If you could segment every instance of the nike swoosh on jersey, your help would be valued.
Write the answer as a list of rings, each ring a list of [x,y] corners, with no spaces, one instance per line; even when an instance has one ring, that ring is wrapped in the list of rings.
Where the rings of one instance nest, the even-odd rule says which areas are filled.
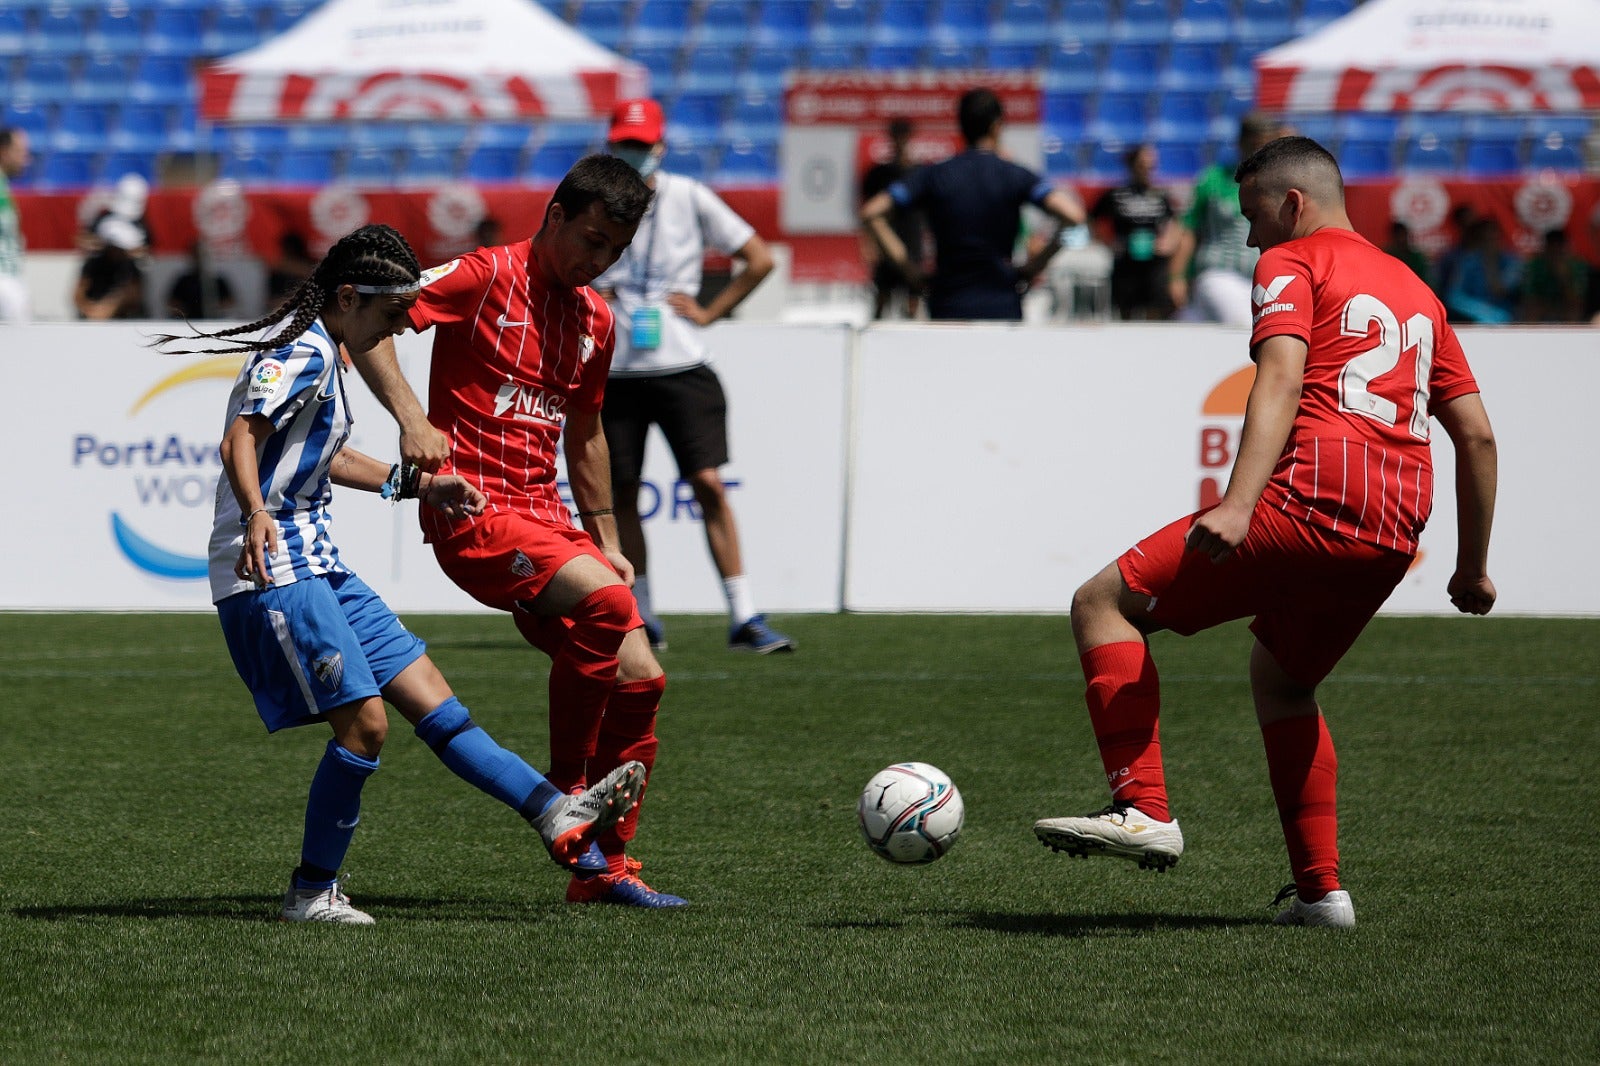
[[[497,325],[502,328],[511,327],[523,327],[533,325],[533,320],[512,321],[503,312],[497,319]]]

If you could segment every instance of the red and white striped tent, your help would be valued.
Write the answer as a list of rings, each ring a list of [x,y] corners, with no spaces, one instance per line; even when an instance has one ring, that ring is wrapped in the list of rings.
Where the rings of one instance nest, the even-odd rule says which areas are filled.
[[[339,121],[369,119],[584,119],[607,115],[616,101],[648,92],[647,70],[590,40],[530,0],[331,0],[279,36],[212,64],[201,73],[201,117],[217,121]]]
[[[1595,0],[1368,0],[1349,14],[1307,36],[1261,54],[1255,61],[1258,83],[1257,106],[1264,111],[1567,111],[1600,109],[1600,3]]]

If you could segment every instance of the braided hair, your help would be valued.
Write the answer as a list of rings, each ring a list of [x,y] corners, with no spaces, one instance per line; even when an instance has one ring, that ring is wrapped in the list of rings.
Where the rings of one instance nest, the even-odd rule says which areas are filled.
[[[163,351],[173,343],[186,343],[201,339],[225,341],[230,347],[192,350],[174,354],[240,354],[273,350],[293,342],[309,329],[342,284],[382,286],[415,286],[422,272],[417,257],[401,233],[384,224],[368,224],[353,231],[336,242],[309,277],[302,281],[276,309],[252,323],[213,332],[194,329],[191,336],[159,335],[150,343]],[[260,332],[288,318],[287,326],[267,337],[248,340],[235,338]],[[362,295],[363,302],[371,297]]]

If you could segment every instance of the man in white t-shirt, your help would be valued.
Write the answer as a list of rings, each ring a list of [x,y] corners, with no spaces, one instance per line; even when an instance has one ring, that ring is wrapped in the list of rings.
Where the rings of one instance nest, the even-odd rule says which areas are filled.
[[[617,319],[617,340],[601,418],[610,448],[615,513],[623,551],[636,570],[635,595],[653,648],[666,648],[664,629],[653,611],[638,500],[647,433],[658,424],[700,509],[711,555],[723,582],[730,620],[729,649],[767,653],[795,650],[794,641],[772,629],[757,610],[744,568],[734,515],[719,470],[729,459],[725,394],[709,360],[704,328],[728,315],[773,269],[769,248],[751,227],[702,182],[658,170],[665,151],[663,113],[657,101],[636,98],[617,104],[607,137],[613,153],[633,165],[656,193],[627,252],[593,286],[611,300]],[[698,302],[707,249],[742,260],[744,266],[706,306]]]

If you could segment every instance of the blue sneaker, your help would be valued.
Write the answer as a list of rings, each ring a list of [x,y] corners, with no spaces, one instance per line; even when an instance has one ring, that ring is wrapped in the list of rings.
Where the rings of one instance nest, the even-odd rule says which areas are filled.
[[[608,864],[599,846],[598,841],[591,841],[588,849],[573,862],[571,869],[580,877],[591,877],[607,872]]]
[[[729,645],[730,650],[751,651],[762,655],[777,652],[792,652],[796,650],[795,642],[790,638],[770,628],[766,622],[764,615],[758,614],[748,619],[743,625],[730,630]]]
[[[685,906],[689,902],[680,897],[653,889],[637,875],[643,864],[631,858],[624,858],[625,871],[620,874],[607,873],[588,877],[574,876],[566,890],[566,901],[573,903],[590,903],[597,902],[652,909]]]
[[[642,616],[643,625],[650,647],[653,651],[665,651],[668,646],[663,624],[656,618],[652,616]]]

